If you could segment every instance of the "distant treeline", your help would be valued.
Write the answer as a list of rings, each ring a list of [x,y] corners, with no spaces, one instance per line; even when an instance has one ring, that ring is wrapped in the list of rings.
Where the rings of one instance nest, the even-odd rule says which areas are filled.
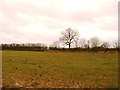
[[[19,44],[15,43],[7,44],[0,44],[0,49],[2,46],[2,50],[14,50],[29,51],[45,51],[49,50],[60,51],[106,51],[115,50],[119,50],[120,46],[120,42],[118,41],[114,42],[111,46],[110,43],[105,41],[101,41],[98,37],[95,36],[88,39],[83,38],[79,37],[79,32],[73,29],[69,28],[68,27],[65,31],[61,32],[61,37],[60,35],[59,40],[55,41],[49,46],[45,44],[39,43],[29,43]]]
[[[119,48],[111,48],[97,47],[90,48],[90,47],[83,48],[79,47],[75,48],[77,47],[73,48],[68,49],[70,48],[66,48],[54,47],[55,46],[51,47],[53,46],[48,47],[47,45],[38,43],[37,44],[33,43],[25,44],[19,44],[13,43],[11,44],[2,44],[1,43],[0,48],[2,48],[2,50],[12,50],[27,51],[46,51],[50,50],[59,51],[80,51],[78,52],[83,51],[88,51],[86,52],[91,51],[96,51],[94,52],[99,51],[108,51],[119,50]]]
[[[0,47],[2,47],[2,50],[14,50],[27,51],[43,51],[48,50],[48,47],[44,44],[37,43],[37,44],[34,43],[30,44],[32,43],[24,44],[19,44],[14,43],[10,44],[1,44]]]
[[[74,48],[69,48],[71,49],[67,48],[58,48],[50,47],[49,50],[62,51],[68,51],[75,52],[73,51],[84,52],[92,52],[105,51],[105,52],[108,51],[116,51],[120,50],[119,48],[105,48],[101,47],[87,48],[80,48],[82,47]]]

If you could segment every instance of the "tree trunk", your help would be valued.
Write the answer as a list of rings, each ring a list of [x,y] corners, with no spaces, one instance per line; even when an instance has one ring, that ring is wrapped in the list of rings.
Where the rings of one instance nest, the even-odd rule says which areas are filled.
[[[69,43],[69,50],[71,47],[71,43]]]

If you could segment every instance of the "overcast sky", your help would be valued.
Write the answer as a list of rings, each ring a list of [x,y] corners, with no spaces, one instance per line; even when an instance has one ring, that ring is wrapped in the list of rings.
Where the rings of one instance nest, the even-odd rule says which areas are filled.
[[[58,40],[61,33],[61,32],[70,27],[73,29],[78,30],[81,38],[85,38],[88,39],[93,36],[97,36],[98,37],[102,40],[112,42],[110,41],[114,41],[118,39],[118,0],[0,0],[0,43],[9,43],[13,42],[17,43],[36,42],[48,44],[52,43],[54,41]]]

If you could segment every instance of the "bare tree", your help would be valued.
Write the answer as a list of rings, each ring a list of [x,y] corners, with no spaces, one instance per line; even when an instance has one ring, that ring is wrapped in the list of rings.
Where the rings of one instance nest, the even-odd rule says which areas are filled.
[[[92,48],[97,47],[100,45],[100,39],[97,37],[93,37],[90,39],[91,45]]]
[[[80,34],[76,31],[70,28],[67,28],[69,29],[65,29],[67,30],[61,33],[63,35],[60,37],[60,41],[66,45],[68,45],[70,50],[72,44],[74,44],[77,39],[79,35]]]
[[[79,38],[77,36],[75,40],[74,39],[75,43],[75,47],[78,48],[79,46]]]
[[[90,48],[89,45],[89,40],[87,40],[85,46],[84,44],[84,48],[89,49]]]
[[[85,39],[86,38],[81,38],[79,42],[80,47],[83,48],[89,48],[89,40]]]
[[[110,46],[108,42],[103,42],[101,45],[102,48],[109,48],[109,46]]]
[[[80,43],[80,47],[83,48],[85,48],[86,43],[86,39],[85,38],[81,38],[79,42]]]
[[[117,41],[115,41],[113,45],[114,48],[120,48],[120,43]]]
[[[60,46],[59,45],[59,41],[55,41],[55,43],[54,41],[52,45],[50,45],[50,47],[55,48],[59,48]]]

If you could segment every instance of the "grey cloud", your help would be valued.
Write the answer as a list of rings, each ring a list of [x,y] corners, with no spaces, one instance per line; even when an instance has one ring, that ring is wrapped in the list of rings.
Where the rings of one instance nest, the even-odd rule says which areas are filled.
[[[52,19],[50,24],[47,23],[50,21],[46,22],[48,21],[43,21],[43,25],[50,28],[54,28],[56,24],[59,27],[61,27],[61,23],[60,25],[59,23],[54,21],[55,20],[59,20],[60,22],[69,21],[67,22],[72,22],[77,24],[86,23],[84,22],[89,23],[93,23],[94,18],[100,18],[106,16],[115,15],[117,14],[115,5],[114,8],[111,2],[110,4],[107,3],[105,7],[105,5],[101,6],[101,10],[97,12],[96,12],[89,10],[89,8],[88,6],[88,10],[81,10],[75,11],[71,13],[66,13],[62,14],[58,11],[52,6],[47,6],[49,7],[44,8],[40,6],[36,6],[32,4],[24,3],[10,3],[10,4],[3,1],[0,5],[0,6],[2,9],[2,10],[5,14],[8,20],[8,21],[12,21],[18,24],[22,25],[29,24],[29,22],[25,20],[18,17],[16,17],[15,13],[20,12],[20,13],[24,13],[35,17],[36,16],[45,16]],[[54,25],[52,25],[52,23],[57,23]]]
[[[28,36],[28,34],[17,30],[19,26],[23,26],[32,23],[22,18],[21,18],[17,16],[16,17],[16,13],[21,13],[30,15],[34,17],[41,16],[45,16],[49,18],[51,19],[49,20],[45,20],[41,21],[41,24],[45,27],[51,30],[60,28],[64,27],[66,23],[71,23],[71,22],[77,25],[82,25],[83,23],[86,24],[92,23],[94,24],[98,22],[94,22],[94,18],[100,18],[106,16],[116,16],[117,18],[117,9],[116,4],[109,3],[105,3],[104,5],[100,7],[100,11],[95,12],[95,11],[90,10],[88,6],[88,10],[78,10],[73,12],[67,13],[61,13],[53,6],[44,7],[38,6],[28,3],[13,3],[11,0],[11,3],[8,3],[3,0],[0,0],[0,12],[1,10],[3,14],[4,12],[5,19],[3,20],[5,21],[0,23],[1,26],[0,27],[3,27],[4,25],[4,29],[2,31],[4,40],[5,41],[11,41],[12,39],[16,41],[22,40],[23,41],[30,41],[28,40],[37,41],[41,41],[46,40],[44,41],[51,40],[55,40],[55,36],[53,36],[47,37],[38,35],[30,34]],[[117,30],[117,23],[115,22],[109,23],[105,23],[103,22],[98,28],[109,31],[110,30]],[[8,35],[8,37],[5,37],[4,35]],[[12,38],[7,38],[10,37]]]

